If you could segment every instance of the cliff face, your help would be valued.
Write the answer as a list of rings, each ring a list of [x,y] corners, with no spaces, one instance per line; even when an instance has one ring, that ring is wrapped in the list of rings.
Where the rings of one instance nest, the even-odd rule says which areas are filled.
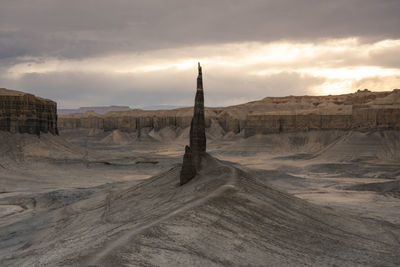
[[[168,127],[186,128],[190,126],[193,114],[193,108],[181,108],[183,109],[171,110],[150,111],[134,110],[122,112],[111,112],[103,115],[92,112],[88,112],[83,114],[65,115],[59,115],[58,127],[62,130],[66,129],[85,128],[101,129],[105,131],[120,130],[128,132],[134,132],[144,128],[151,128],[157,130]],[[216,119],[218,114],[218,109],[206,109],[205,113],[206,117],[205,122],[206,127],[210,127],[212,119]]]
[[[346,130],[352,127],[352,115],[328,115],[308,114],[306,115],[256,115],[248,116],[246,120],[245,136],[251,136],[257,134],[264,134],[286,132],[317,130],[330,130],[328,129]]]
[[[57,104],[53,101],[36,97],[34,95],[16,91],[4,89],[0,89],[0,130],[15,133],[26,133],[40,135],[40,133],[47,133],[58,134],[57,125]]]
[[[270,97],[261,100],[224,108],[205,108],[205,123],[206,129],[214,123],[218,124],[224,131],[236,134],[244,132],[245,136],[260,134],[314,130],[323,130],[336,129],[347,130],[351,129],[360,130],[400,129],[400,90],[397,89],[391,92],[379,92],[361,91],[351,94],[332,96],[304,96]],[[112,112],[102,115],[94,113],[89,113],[63,116],[59,117],[59,129],[92,128],[108,131],[117,129],[130,132],[139,131],[143,128],[150,128],[159,130],[165,127],[179,128],[183,129],[190,126],[193,111],[190,107],[172,110],[149,111],[135,110],[123,112]]]
[[[375,94],[368,91],[364,91],[353,94],[346,97],[340,96],[315,99],[312,105],[319,106],[319,108],[310,110],[304,109],[299,109],[291,112],[289,111],[269,112],[265,114],[247,115],[245,125],[245,136],[251,136],[257,134],[261,134],[315,130],[400,130],[400,90],[397,89],[392,92],[380,92]]]

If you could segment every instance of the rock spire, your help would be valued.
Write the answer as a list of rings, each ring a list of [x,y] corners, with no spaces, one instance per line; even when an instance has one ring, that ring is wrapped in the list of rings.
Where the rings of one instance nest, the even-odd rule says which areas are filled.
[[[180,179],[181,185],[186,183],[192,179],[201,168],[201,161],[206,151],[205,119],[204,106],[204,97],[202,75],[202,69],[199,62],[198,64],[198,68],[197,87],[194,106],[194,112],[193,117],[191,122],[190,135],[190,147],[186,147]]]
[[[191,122],[190,135],[190,147],[194,154],[200,154],[206,151],[205,123],[204,104],[204,97],[202,75],[202,69],[199,62],[198,67],[197,87],[194,106],[194,112],[193,117]]]

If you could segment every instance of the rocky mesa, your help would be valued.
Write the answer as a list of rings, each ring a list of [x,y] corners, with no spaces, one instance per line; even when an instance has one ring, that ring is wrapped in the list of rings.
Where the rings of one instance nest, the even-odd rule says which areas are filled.
[[[351,94],[320,96],[303,96],[269,97],[260,100],[238,105],[221,108],[205,108],[205,123],[207,129],[214,124],[223,129],[225,133],[231,132],[235,134],[242,133],[246,136],[271,133],[337,129],[344,130],[369,130],[400,129],[400,88],[392,91],[378,92],[372,92],[368,90],[360,90]],[[62,130],[81,128],[100,129],[106,131],[120,130],[130,132],[139,132],[144,128],[153,129],[157,131],[167,127],[184,129],[189,127],[193,111],[191,107],[172,110],[159,110],[153,111],[135,110],[115,112],[110,112],[106,114],[100,114],[89,112],[83,114],[61,115],[58,122],[58,127]]]
[[[58,134],[57,123],[57,103],[47,99],[40,98],[28,93],[0,88],[0,130],[15,133],[26,133],[40,135],[40,133],[45,133]]]

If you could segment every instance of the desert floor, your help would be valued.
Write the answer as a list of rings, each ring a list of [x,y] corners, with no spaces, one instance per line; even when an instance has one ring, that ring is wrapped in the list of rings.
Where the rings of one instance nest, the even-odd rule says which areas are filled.
[[[140,140],[130,140],[128,136],[118,132],[109,135],[82,131],[62,132],[60,136],[43,135],[39,138],[28,135],[1,133],[0,178],[0,266],[227,266],[400,266],[400,132],[379,132],[368,133],[335,131],[256,136],[245,139],[240,136],[208,137],[208,155],[203,161],[203,171],[186,186],[179,186],[179,174],[186,138],[144,137]]]

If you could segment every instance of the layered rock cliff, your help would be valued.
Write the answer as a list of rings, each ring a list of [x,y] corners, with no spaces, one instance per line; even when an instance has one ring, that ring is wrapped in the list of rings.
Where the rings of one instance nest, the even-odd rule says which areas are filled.
[[[373,92],[365,90],[350,94],[327,96],[304,96],[270,97],[240,105],[221,108],[205,108],[205,124],[206,128],[216,125],[226,133],[231,132],[235,134],[242,133],[246,136],[258,134],[301,131],[338,129],[347,130],[360,130],[400,129],[400,89],[389,92]],[[193,110],[192,108],[180,108],[182,109],[150,111],[137,110],[118,112],[112,112],[102,115],[90,112],[84,114],[66,115],[60,116],[58,125],[60,129],[90,128],[99,129],[106,131],[119,130],[130,132],[139,132],[144,128],[150,128],[157,131],[166,127],[185,129],[190,126]]]
[[[22,92],[0,88],[0,130],[15,133],[26,133],[40,135],[40,133],[47,133],[58,134],[57,125],[57,106],[56,102],[50,100],[37,97],[33,95]]]

